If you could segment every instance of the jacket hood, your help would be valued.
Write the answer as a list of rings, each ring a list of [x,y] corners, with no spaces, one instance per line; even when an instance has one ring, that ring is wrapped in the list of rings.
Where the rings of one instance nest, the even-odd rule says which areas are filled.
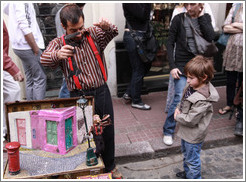
[[[197,102],[199,100],[204,100],[204,101],[206,100],[212,102],[217,102],[219,99],[220,98],[218,93],[214,86],[209,82],[208,84],[201,88],[197,90],[198,91],[194,93],[189,97],[186,99],[193,103]],[[202,97],[200,96],[198,96],[198,94],[202,95]]]

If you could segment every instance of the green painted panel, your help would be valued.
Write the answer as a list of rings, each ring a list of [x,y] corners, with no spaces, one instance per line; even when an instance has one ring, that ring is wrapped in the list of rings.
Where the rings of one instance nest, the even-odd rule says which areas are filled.
[[[72,122],[73,118],[71,117],[65,120],[65,134],[66,146],[66,150],[67,150],[73,146],[73,139],[72,126]]]
[[[57,145],[57,125],[56,121],[46,121],[47,135],[47,143],[54,145]]]

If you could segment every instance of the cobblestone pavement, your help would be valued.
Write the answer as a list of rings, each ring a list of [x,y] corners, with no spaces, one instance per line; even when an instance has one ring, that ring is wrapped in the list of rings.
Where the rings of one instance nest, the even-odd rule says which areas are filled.
[[[243,179],[243,144],[237,144],[239,145],[234,145],[215,148],[203,150],[201,151],[202,169],[202,179]],[[145,161],[130,163],[122,164],[118,165],[119,170],[123,175],[125,179],[176,179],[178,178],[174,175],[178,172],[183,170],[182,163],[182,154],[176,154],[178,155],[173,155],[166,157],[149,160]]]

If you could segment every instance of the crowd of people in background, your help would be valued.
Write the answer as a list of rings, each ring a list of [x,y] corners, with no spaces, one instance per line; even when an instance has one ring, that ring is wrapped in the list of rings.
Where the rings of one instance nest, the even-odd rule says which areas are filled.
[[[105,166],[105,172],[111,172],[114,178],[122,178],[121,174],[117,169],[115,162],[114,119],[114,113],[111,95],[107,83],[108,72],[104,55],[104,50],[112,39],[118,35],[118,28],[107,19],[103,18],[91,27],[84,27],[84,18],[83,9],[86,3],[68,3],[60,5],[54,10],[57,38],[50,41],[49,45],[45,47],[43,36],[36,18],[35,9],[33,3],[10,2],[5,4],[3,11],[8,17],[8,29],[3,21],[3,92],[4,103],[20,100],[20,87],[18,83],[25,79],[26,100],[41,100],[45,99],[47,77],[43,66],[54,68],[60,67],[63,73],[63,80],[59,94],[59,98],[65,98],[81,96],[95,96],[95,113],[102,118],[105,114],[109,114],[112,125],[106,126],[103,133],[105,148],[101,155]],[[181,3],[176,6],[172,16],[168,35],[167,52],[170,69],[170,75],[166,109],[167,115],[163,127],[163,143],[169,146],[173,144],[173,137],[177,122],[180,126],[177,134],[181,139],[181,150],[183,154],[183,163],[184,171],[177,173],[178,178],[201,179],[201,169],[200,152],[207,133],[208,126],[213,114],[213,103],[218,101],[219,96],[211,81],[214,76],[213,59],[199,55],[190,22],[202,35],[209,43],[215,39],[215,20],[208,3]],[[243,136],[243,110],[242,102],[236,102],[235,97],[243,84],[243,3],[234,3],[227,16],[222,28],[224,32],[231,35],[223,53],[223,65],[225,69],[227,81],[226,87],[227,105],[219,110],[219,114],[223,115],[236,108],[237,122],[234,135]],[[151,106],[145,103],[141,97],[144,76],[148,73],[151,67],[151,62],[143,62],[137,52],[137,47],[134,39],[129,32],[133,29],[140,37],[144,37],[151,19],[151,3],[123,3],[122,7],[125,19],[125,26],[123,40],[128,53],[132,72],[131,80],[125,93],[123,99],[131,102],[131,107],[142,110],[150,110]],[[24,75],[9,56],[9,40],[15,53],[20,59],[24,69]],[[67,44],[64,38],[65,35],[71,35],[78,32],[73,39],[76,46]],[[5,142],[6,132],[6,125],[5,116],[3,116],[3,139]]]

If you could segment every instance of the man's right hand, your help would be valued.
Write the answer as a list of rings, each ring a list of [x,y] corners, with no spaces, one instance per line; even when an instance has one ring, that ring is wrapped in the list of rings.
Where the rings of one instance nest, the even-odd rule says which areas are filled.
[[[171,73],[172,77],[175,79],[180,79],[180,76],[178,76],[182,74],[180,70],[177,68],[173,68],[175,69],[172,69],[170,73]]]
[[[24,81],[24,77],[22,73],[21,72],[20,70],[18,73],[13,76],[14,80],[17,81],[21,82]]]
[[[34,46],[33,51],[35,56],[37,56],[40,50],[38,46]]]
[[[64,59],[66,59],[73,56],[75,54],[73,53],[74,47],[70,45],[65,45],[58,51],[57,55],[59,60]]]

